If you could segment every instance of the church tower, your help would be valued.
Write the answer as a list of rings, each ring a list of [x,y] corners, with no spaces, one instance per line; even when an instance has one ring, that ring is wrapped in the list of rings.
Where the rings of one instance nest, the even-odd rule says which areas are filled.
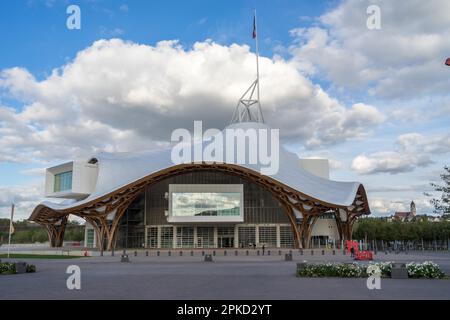
[[[417,216],[416,215],[416,206],[413,200],[410,205],[410,211],[413,217]]]

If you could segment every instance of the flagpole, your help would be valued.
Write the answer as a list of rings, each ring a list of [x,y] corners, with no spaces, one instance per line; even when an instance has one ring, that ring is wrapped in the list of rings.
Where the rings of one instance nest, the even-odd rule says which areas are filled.
[[[258,116],[260,119],[257,120],[264,122],[264,120],[260,118],[262,118],[262,114],[260,106],[260,91],[259,72],[259,51],[258,34],[257,21],[256,8],[254,11],[255,26],[256,36],[255,34],[256,50],[256,56],[257,76],[257,98],[259,106],[258,115]]]
[[[12,203],[11,208],[11,213],[10,224],[9,231],[8,248],[8,253],[7,255],[9,259],[10,257],[10,253],[11,239],[12,225],[14,213],[14,203]]]

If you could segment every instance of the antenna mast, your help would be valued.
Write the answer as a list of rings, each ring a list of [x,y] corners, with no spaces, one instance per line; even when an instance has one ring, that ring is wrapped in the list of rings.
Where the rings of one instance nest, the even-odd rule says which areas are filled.
[[[253,31],[253,35],[251,36],[255,39],[256,59],[256,79],[244,93],[239,100],[234,113],[231,123],[246,122],[255,122],[264,123],[264,118],[262,112],[260,101],[259,62],[259,47],[258,38],[257,21],[256,10],[254,10]],[[256,111],[255,107],[251,108],[256,104]],[[256,92],[256,98],[254,96]]]

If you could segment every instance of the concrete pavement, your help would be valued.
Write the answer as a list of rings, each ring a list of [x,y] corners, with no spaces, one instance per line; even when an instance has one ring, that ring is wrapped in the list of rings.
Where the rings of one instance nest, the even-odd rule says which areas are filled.
[[[218,251],[213,263],[203,262],[201,252],[197,251],[195,256],[190,256],[190,251],[183,251],[183,256],[179,256],[179,250],[175,250],[170,257],[164,251],[159,258],[153,250],[147,258],[142,250],[136,258],[130,253],[130,263],[121,263],[119,252],[114,256],[95,257],[66,260],[52,260],[30,259],[26,262],[35,264],[38,272],[34,274],[0,275],[0,299],[192,299],[196,300],[223,299],[450,299],[450,280],[434,280],[412,279],[404,280],[382,279],[382,290],[367,290],[366,279],[310,278],[295,278],[296,262],[306,260],[310,262],[321,261],[351,262],[350,258],[346,256],[328,254],[324,256],[316,253],[312,256],[305,251],[303,257],[295,250],[294,261],[286,262],[283,255],[258,256],[254,255],[246,256],[244,251],[238,256]],[[439,264],[446,273],[450,274],[450,253],[418,252],[420,253],[377,255],[375,260],[403,262],[431,260]],[[81,268],[81,290],[68,290],[66,286],[66,267],[75,264]]]

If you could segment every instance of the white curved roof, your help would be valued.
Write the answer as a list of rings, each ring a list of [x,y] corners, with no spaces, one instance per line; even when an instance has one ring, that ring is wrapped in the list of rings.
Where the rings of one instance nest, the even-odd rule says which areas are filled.
[[[46,201],[41,204],[56,210],[68,209],[89,202],[156,172],[169,168],[175,165],[171,160],[171,147],[161,149],[130,153],[101,153],[93,156],[98,160],[98,178],[94,192],[85,199],[75,202],[58,204]],[[351,206],[361,183],[355,182],[339,182],[321,178],[310,173],[301,168],[298,157],[280,145],[279,160],[279,171],[270,177],[306,195],[330,204],[341,206]],[[247,129],[270,129],[266,124],[248,122],[235,124],[226,128],[234,129],[238,128]],[[255,164],[239,164],[239,166],[259,172],[262,166],[259,162]],[[209,143],[205,143],[202,146],[203,150]]]

